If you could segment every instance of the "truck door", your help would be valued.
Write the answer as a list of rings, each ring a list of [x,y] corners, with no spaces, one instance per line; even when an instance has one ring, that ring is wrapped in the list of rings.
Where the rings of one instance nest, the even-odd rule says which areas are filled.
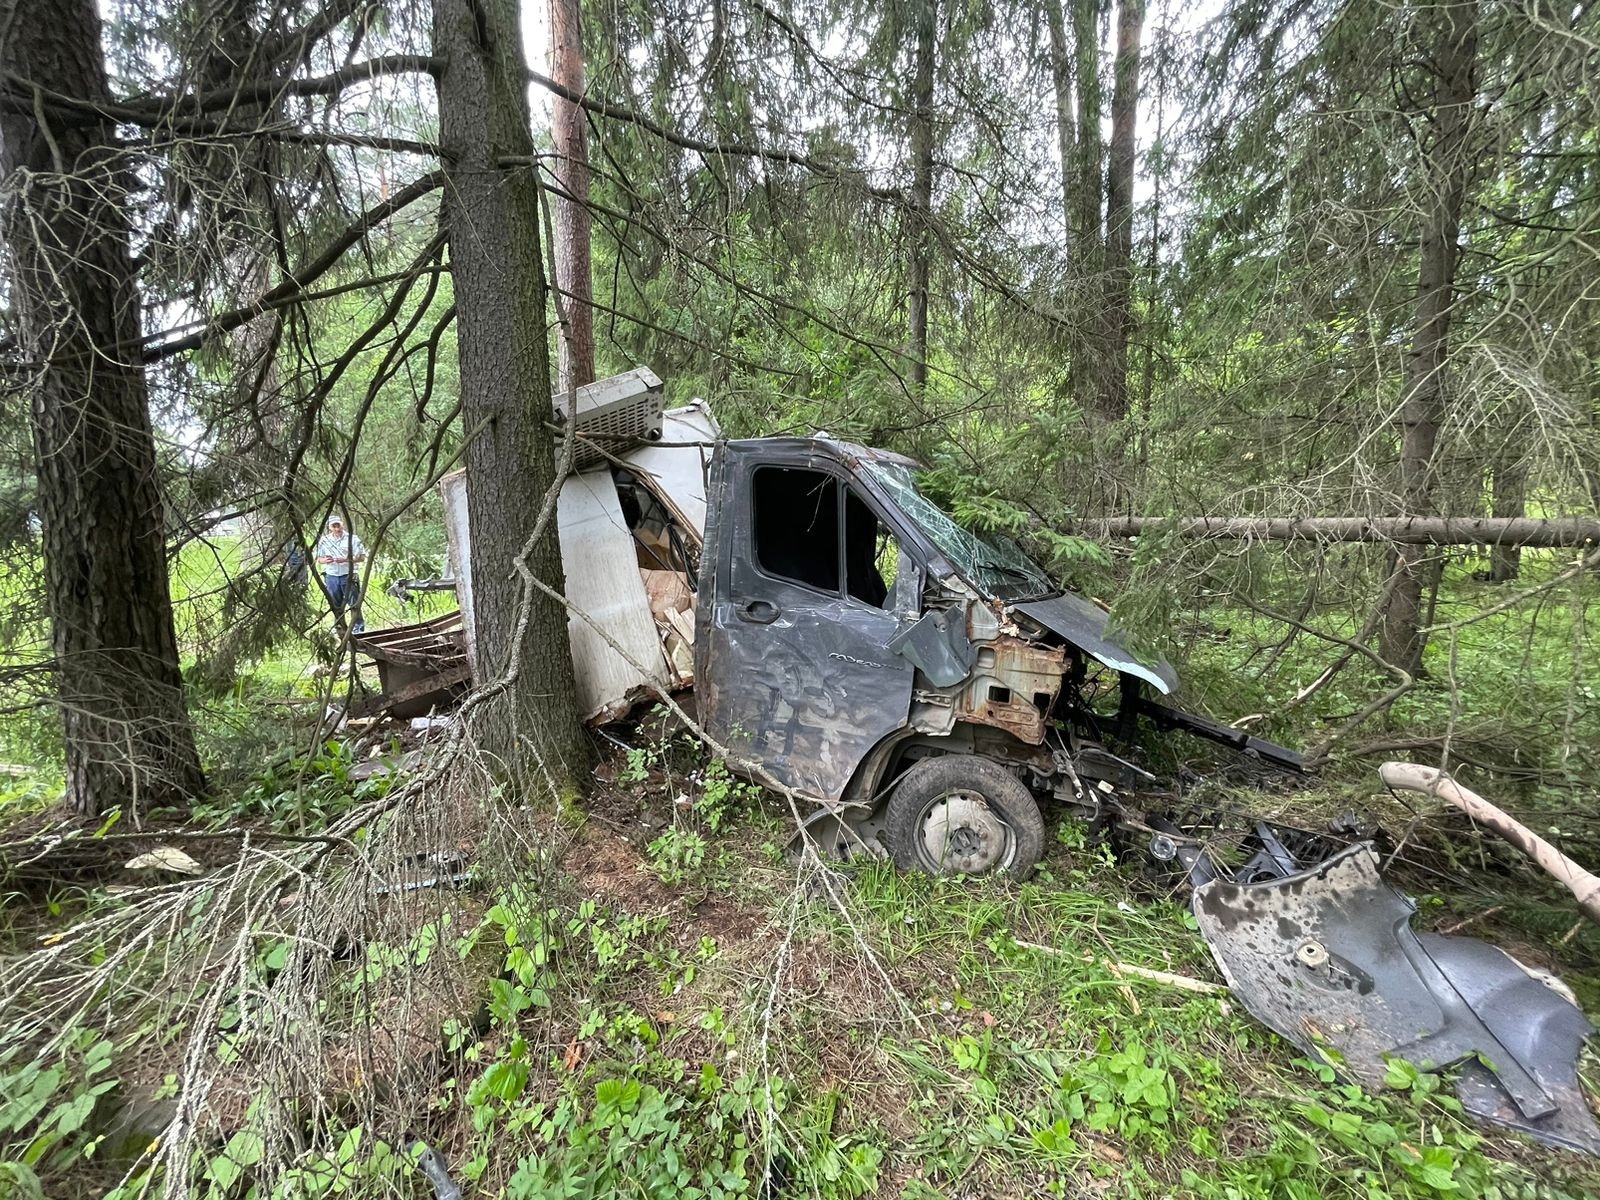
[[[712,469],[712,505],[703,581],[696,641],[698,707],[709,733],[798,791],[829,800],[840,798],[862,757],[883,737],[903,727],[908,718],[914,669],[905,658],[885,648],[900,627],[916,617],[914,580],[894,578],[909,567],[894,530],[839,464],[800,448],[776,454],[757,443],[730,442],[719,450]]]

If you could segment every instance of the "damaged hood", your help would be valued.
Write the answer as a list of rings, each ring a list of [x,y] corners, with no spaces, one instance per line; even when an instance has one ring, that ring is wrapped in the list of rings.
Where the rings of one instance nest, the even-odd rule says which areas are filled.
[[[1107,632],[1109,618],[1106,613],[1085,599],[1072,593],[1064,593],[1056,597],[1012,603],[1008,606],[1046,627],[1106,666],[1149,683],[1163,695],[1171,694],[1178,686],[1177,676],[1170,664],[1163,659],[1151,667],[1140,663],[1132,652]]]

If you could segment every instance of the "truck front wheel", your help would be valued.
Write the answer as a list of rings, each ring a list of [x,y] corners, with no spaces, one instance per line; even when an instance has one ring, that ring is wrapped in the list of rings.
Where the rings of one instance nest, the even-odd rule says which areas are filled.
[[[1025,877],[1042,858],[1044,846],[1044,821],[1033,795],[1015,776],[993,762],[970,755],[944,755],[917,762],[896,784],[885,812],[885,831],[896,866],[938,874],[976,874],[1001,869],[1017,878]]]

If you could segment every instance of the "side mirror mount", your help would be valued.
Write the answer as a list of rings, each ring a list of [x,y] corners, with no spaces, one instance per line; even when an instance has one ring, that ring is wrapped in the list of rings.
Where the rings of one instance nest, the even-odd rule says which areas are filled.
[[[898,618],[914,621],[921,615],[925,576],[924,568],[907,551],[903,545],[897,545],[897,559],[892,608]]]

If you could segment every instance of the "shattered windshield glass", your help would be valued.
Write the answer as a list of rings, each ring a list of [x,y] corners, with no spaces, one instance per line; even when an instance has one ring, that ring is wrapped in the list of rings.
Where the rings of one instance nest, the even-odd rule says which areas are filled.
[[[901,463],[869,462],[865,466],[885,488],[904,514],[930,539],[962,576],[990,598],[1010,601],[1036,598],[1057,592],[1044,570],[1023,553],[1009,537],[987,537],[965,529],[918,491],[915,470]]]

